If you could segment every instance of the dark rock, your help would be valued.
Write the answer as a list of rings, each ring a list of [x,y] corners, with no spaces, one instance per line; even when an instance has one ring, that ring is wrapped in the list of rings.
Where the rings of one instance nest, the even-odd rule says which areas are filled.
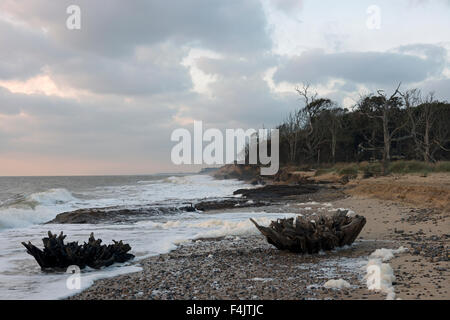
[[[241,189],[237,190],[232,194],[236,195],[241,194],[246,198],[253,199],[279,199],[290,196],[294,196],[302,194],[308,194],[317,192],[321,187],[314,185],[267,185],[259,188],[249,189]]]
[[[58,224],[95,224],[114,221],[116,223],[135,220],[138,220],[147,216],[151,216],[174,213],[187,212],[192,212],[196,210],[191,203],[190,206],[173,207],[161,206],[145,206],[133,208],[113,207],[79,209],[74,211],[64,212],[59,214],[52,220],[47,222],[47,224],[57,223]]]
[[[245,207],[258,207],[267,205],[270,203],[263,201],[256,201],[250,202],[246,199],[242,199],[230,198],[232,199],[212,200],[208,200],[199,202],[195,204],[195,210],[206,211],[217,210],[230,209],[238,207],[244,208]]]

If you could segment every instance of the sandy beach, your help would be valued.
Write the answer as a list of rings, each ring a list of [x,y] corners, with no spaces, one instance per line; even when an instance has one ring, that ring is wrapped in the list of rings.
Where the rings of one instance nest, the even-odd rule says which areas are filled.
[[[397,299],[450,299],[449,248],[450,224],[448,211],[438,206],[418,206],[404,201],[379,199],[367,194],[355,193],[356,188],[350,186],[344,188],[328,189],[327,193],[320,193],[303,196],[302,201],[292,201],[262,208],[268,212],[293,212],[307,215],[313,212],[330,213],[325,208],[346,208],[366,217],[367,223],[359,237],[352,246],[316,255],[301,255],[280,251],[268,243],[262,235],[207,239],[185,242],[169,253],[144,259],[137,263],[144,269],[140,272],[97,281],[88,289],[69,299],[290,299],[386,299],[386,293],[367,290],[365,268],[371,253],[380,248],[395,249],[404,246],[408,251],[395,255],[389,262],[396,278],[393,284]],[[342,289],[326,288],[323,284],[332,279],[344,279],[351,287]],[[310,201],[307,208],[304,201]]]

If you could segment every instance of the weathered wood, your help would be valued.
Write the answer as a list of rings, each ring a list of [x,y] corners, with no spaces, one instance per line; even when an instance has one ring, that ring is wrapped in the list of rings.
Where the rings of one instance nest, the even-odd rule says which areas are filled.
[[[87,266],[96,269],[111,265],[116,262],[124,262],[133,258],[135,256],[127,252],[132,249],[129,245],[125,244],[121,241],[118,242],[113,240],[113,244],[105,245],[101,244],[102,240],[93,238],[95,234],[91,233],[88,242],[80,246],[77,242],[63,243],[66,236],[61,232],[59,236],[48,231],[48,236],[42,239],[44,246],[43,251],[30,243],[22,242],[28,253],[34,257],[42,270],[65,270],[72,265],[76,265],[82,269]]]
[[[334,248],[352,244],[359,234],[366,223],[365,217],[357,215],[351,217],[347,216],[347,210],[339,210],[332,216],[318,216],[314,222],[301,216],[297,217],[294,223],[294,218],[280,219],[271,222],[269,227],[260,226],[256,221],[250,219],[261,233],[265,236],[268,242],[281,250],[288,250],[297,253],[316,253],[322,250],[332,250]]]

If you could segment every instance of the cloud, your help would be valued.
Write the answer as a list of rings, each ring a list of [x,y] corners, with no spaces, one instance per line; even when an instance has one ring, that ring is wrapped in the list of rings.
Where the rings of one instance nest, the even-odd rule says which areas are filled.
[[[293,87],[299,82],[310,81],[320,94],[350,105],[362,90],[389,89],[400,80],[407,86],[416,86],[426,91],[435,90],[439,98],[450,99],[448,47],[444,49],[446,20],[440,17],[446,14],[441,5],[419,21],[419,10],[400,23],[390,20],[387,2],[383,7],[385,27],[378,33],[368,33],[364,25],[365,7],[359,14],[353,5],[343,4],[331,11],[323,11],[323,4],[293,0],[196,0],[174,3],[152,0],[121,1],[61,0],[1,0],[0,5],[0,41],[5,49],[0,52],[0,175],[11,169],[17,174],[39,173],[41,168],[62,168],[58,173],[134,173],[177,169],[170,164],[171,131],[181,126],[190,127],[192,120],[203,120],[205,127],[228,128],[254,128],[275,126],[292,110],[301,106]],[[76,4],[81,7],[81,30],[66,29],[67,5]],[[15,161],[34,167],[33,172],[14,168]],[[431,33],[427,27],[431,15],[439,28]],[[399,29],[399,33],[390,32],[389,23]],[[422,22],[409,26],[409,21]]]
[[[271,1],[274,6],[280,10],[285,12],[288,13],[292,12],[294,10],[302,9],[303,7],[303,0],[271,0]]]
[[[450,81],[449,77],[444,79],[435,79],[424,82],[421,88],[422,92],[426,94],[430,92],[434,92],[437,99],[441,99],[450,102]]]
[[[298,107],[298,102],[297,97],[294,92],[286,94],[279,94],[271,92],[266,81],[257,76],[251,76],[249,77],[230,77],[222,79],[209,85],[212,94],[212,98],[199,97],[186,105],[178,114],[179,117],[196,119],[204,121],[207,125],[223,129],[228,128],[252,128],[275,127],[288,112]]]
[[[213,59],[213,58],[203,57],[196,59],[196,65],[206,74],[218,75],[226,77],[253,76],[257,74],[261,74],[270,68],[278,64],[277,57],[271,54],[256,55],[246,58],[229,57]]]
[[[398,81],[408,83],[419,82],[442,72],[444,65],[446,50],[440,47],[429,45],[399,47],[398,52],[358,52],[326,53],[320,49],[307,51],[286,61],[276,72],[273,78],[278,82],[285,81],[295,83],[303,82],[324,83],[334,78],[360,83],[381,85]],[[410,53],[414,50],[424,53],[424,58]]]
[[[4,136],[9,137],[10,141],[8,148],[1,148],[0,152],[14,151],[19,152],[35,152],[50,155],[81,155],[91,158],[103,158],[107,157],[126,158],[138,155],[149,157],[154,154],[161,158],[161,152],[167,149],[170,136],[171,125],[170,119],[176,114],[169,101],[161,102],[159,98],[146,98],[136,99],[127,102],[115,97],[106,97],[80,100],[33,94],[31,95],[16,93],[0,88],[0,126]]]
[[[47,62],[58,58],[58,52],[53,49],[42,32],[38,32],[34,30],[30,30],[19,25],[15,25],[5,22],[0,19],[0,42],[2,45],[2,50],[0,50],[0,79],[25,79],[41,72],[43,65]]]
[[[214,2],[207,0],[184,1],[174,5],[159,1],[135,1],[128,3],[117,0],[108,1],[107,5],[100,1],[77,1],[81,9],[81,30],[70,30],[66,28],[67,8],[73,1],[61,1],[31,0],[25,2],[4,0],[0,5],[9,18],[0,21],[0,39],[10,50],[0,54],[0,80],[18,79],[24,81],[32,77],[47,76],[58,85],[85,90],[98,94],[133,95],[148,95],[191,90],[193,86],[188,68],[182,62],[192,47],[201,47],[232,55],[243,56],[256,52],[270,50],[271,41],[265,30],[265,16],[259,0],[240,1],[236,0]]]
[[[95,93],[122,94],[126,95],[143,94],[149,95],[157,93],[190,90],[192,84],[188,69],[180,63],[187,53],[187,48],[180,48],[169,42],[160,43],[149,46],[134,47],[132,55],[120,57],[103,56],[86,52],[76,52],[56,46],[45,34],[10,24],[0,20],[0,41],[9,48],[0,52],[0,80],[16,80],[25,81],[33,77],[42,76],[48,76],[61,87],[69,87],[83,89]]]
[[[80,0],[75,2],[81,8],[81,30],[72,31],[67,29],[65,22],[68,16],[65,9],[74,3],[70,0],[61,0],[56,2],[51,0],[32,0],[26,1],[4,0],[0,6],[4,10],[18,19],[39,28],[45,28],[49,34],[59,45],[75,49],[98,53],[109,56],[132,54],[134,47],[142,45],[150,45],[171,40],[180,45],[194,45],[220,51],[236,53],[254,52],[261,50],[269,50],[271,45],[270,39],[265,31],[265,17],[260,1],[256,0],[237,0],[217,1],[203,0],[181,1],[175,4],[157,0],[138,0],[130,2],[125,2],[121,0],[100,1]]]
[[[132,95],[139,95],[144,94],[148,95],[189,90],[193,85],[187,68],[180,64],[186,51],[175,48],[172,44],[164,44],[139,48],[134,56],[121,59],[86,55],[79,55],[63,61],[48,66],[47,70],[57,82],[70,86],[101,94]]]

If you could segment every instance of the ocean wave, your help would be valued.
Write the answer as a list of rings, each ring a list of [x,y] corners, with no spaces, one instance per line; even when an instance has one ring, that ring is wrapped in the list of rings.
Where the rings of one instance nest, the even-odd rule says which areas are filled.
[[[40,192],[33,193],[29,195],[25,195],[19,194],[3,202],[0,206],[0,230],[2,229],[24,227],[49,221],[55,217],[57,213],[72,208],[71,204],[80,200],[73,196],[72,193],[65,189],[61,188],[56,188]]]
[[[119,206],[126,209],[132,209],[136,206],[178,206],[184,203],[194,202],[199,199],[212,198],[231,196],[234,190],[241,188],[250,187],[243,182],[235,180],[215,180],[211,176],[201,175],[194,175],[190,176],[172,176],[164,179],[154,180],[150,183],[138,183],[134,185],[103,186],[78,190],[76,194],[64,188],[54,188],[25,195],[19,194],[0,204],[0,229],[22,227],[46,222],[55,218],[59,213],[89,208],[102,208]],[[169,210],[161,210],[161,213],[173,213]],[[172,210],[176,213],[180,210]]]
[[[9,208],[5,210],[0,210],[0,230],[4,229],[25,227],[46,222],[52,219],[56,216],[56,211],[50,208],[43,207],[38,210],[33,209],[13,208]]]
[[[67,190],[62,188],[57,189],[50,189],[46,191],[42,192],[36,193],[31,194],[28,198],[33,201],[43,205],[49,205],[62,204],[79,200],[73,196],[71,192]]]
[[[0,203],[0,209],[5,208],[13,207],[14,208],[34,208],[38,205],[53,205],[64,204],[69,202],[79,200],[71,194],[72,193],[65,189],[61,188],[56,188],[54,189],[50,189],[42,192],[38,192],[30,194],[31,195],[18,194]]]

